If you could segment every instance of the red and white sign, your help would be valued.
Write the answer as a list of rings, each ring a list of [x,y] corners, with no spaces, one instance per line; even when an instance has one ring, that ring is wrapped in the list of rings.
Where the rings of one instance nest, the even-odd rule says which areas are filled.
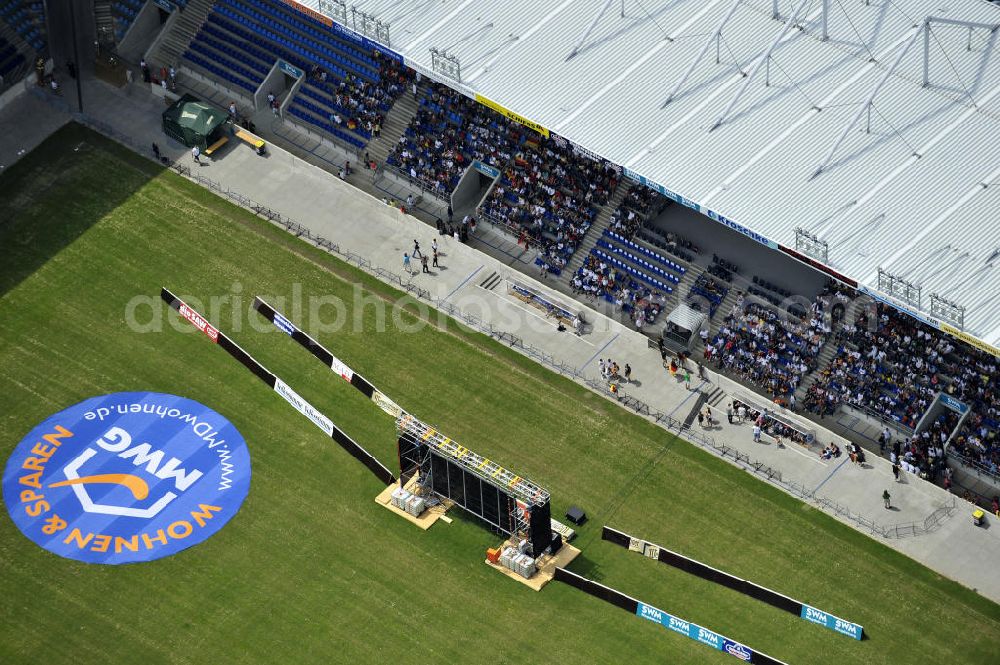
[[[219,332],[203,317],[199,313],[192,309],[182,302],[180,302],[179,311],[180,315],[186,319],[211,339],[213,343],[217,343]]]
[[[331,364],[331,369],[347,381],[351,382],[353,375],[353,370],[341,361],[335,357],[332,357]]]

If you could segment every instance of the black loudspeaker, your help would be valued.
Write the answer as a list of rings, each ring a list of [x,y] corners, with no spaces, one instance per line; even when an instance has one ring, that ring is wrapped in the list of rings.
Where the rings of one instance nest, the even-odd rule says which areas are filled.
[[[551,541],[549,547],[550,554],[555,555],[563,545],[562,538],[559,533],[553,531],[551,534]]]
[[[565,515],[569,521],[578,526],[583,524],[587,518],[585,512],[577,506],[571,506],[567,511]]]

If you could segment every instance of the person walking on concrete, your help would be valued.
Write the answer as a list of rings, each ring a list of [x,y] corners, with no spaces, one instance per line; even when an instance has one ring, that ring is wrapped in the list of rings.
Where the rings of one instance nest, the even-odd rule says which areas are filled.
[[[891,498],[890,494],[886,488],[883,493],[882,497],[884,501],[884,505],[886,509],[890,509],[891,505]]]
[[[893,463],[892,469],[896,482],[899,482],[900,478],[900,466],[897,461],[896,463]]]
[[[414,246],[412,254],[413,258],[417,258],[423,255],[420,249],[419,243],[415,238],[414,242]]]
[[[761,429],[760,425],[755,424],[753,430],[753,442],[761,442]]]
[[[422,273],[430,273],[428,266],[428,258],[425,254],[421,258]]]
[[[733,409],[731,404],[726,406],[726,412],[727,420],[730,425],[733,424]]]
[[[440,267],[438,262],[439,256],[438,252],[436,247],[432,249],[433,253],[433,257],[432,266],[435,267]]]
[[[685,376],[684,378],[686,390],[691,390],[691,374],[689,369],[685,368]]]
[[[412,275],[411,268],[411,260],[409,254],[404,253],[403,260],[403,264],[404,270],[408,273],[406,274]]]
[[[631,375],[632,369],[628,363],[626,363],[624,371],[624,380],[629,383],[631,383]]]
[[[195,163],[200,165],[201,163],[199,156],[200,156],[200,151],[198,146],[193,146],[191,152],[192,158]]]
[[[152,144],[152,150],[157,161],[160,161],[161,157],[160,149],[158,145],[154,142]]]

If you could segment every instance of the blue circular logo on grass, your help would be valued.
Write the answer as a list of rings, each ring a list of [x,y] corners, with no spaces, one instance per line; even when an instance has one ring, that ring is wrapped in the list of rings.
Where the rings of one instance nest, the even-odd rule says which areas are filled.
[[[8,460],[3,477],[3,497],[13,521],[28,538],[54,554],[90,563],[119,564],[154,560],[196,545],[220,530],[239,510],[249,490],[251,472],[249,452],[238,430],[220,414],[193,400],[162,393],[130,392],[94,397],[49,417],[20,442]]]

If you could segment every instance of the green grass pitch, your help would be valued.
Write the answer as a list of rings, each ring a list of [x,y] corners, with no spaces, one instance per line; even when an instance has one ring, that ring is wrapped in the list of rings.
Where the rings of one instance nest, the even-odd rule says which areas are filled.
[[[244,434],[253,457],[252,489],[239,514],[215,537],[173,557],[136,565],[105,567],[56,558],[23,537],[5,515],[0,520],[0,663],[543,663],[728,663],[732,659],[556,582],[537,594],[489,570],[481,561],[497,538],[477,522],[461,518],[423,532],[373,503],[381,487],[371,474],[230,357],[197,333],[134,333],[125,326],[125,304],[136,295],[157,296],[160,286],[207,301],[241,284],[243,331],[232,334],[232,312],[223,307],[219,327],[393,469],[394,429],[391,420],[287,337],[246,326],[252,296],[290,297],[297,282],[305,295],[335,295],[350,302],[355,282],[377,297],[396,299],[398,293],[88,130],[70,124],[0,177],[0,451],[3,461],[28,430],[52,413],[93,395],[121,391],[161,391],[196,399],[228,417]],[[412,412],[464,444],[551,489],[555,516],[574,502],[591,515],[575,542],[584,552],[571,569],[790,663],[997,663],[1000,658],[1000,607],[484,337],[456,325],[374,333],[373,310],[363,311],[364,330],[320,336],[320,341]],[[864,625],[868,638],[860,643],[600,541],[600,524],[611,524]]]

